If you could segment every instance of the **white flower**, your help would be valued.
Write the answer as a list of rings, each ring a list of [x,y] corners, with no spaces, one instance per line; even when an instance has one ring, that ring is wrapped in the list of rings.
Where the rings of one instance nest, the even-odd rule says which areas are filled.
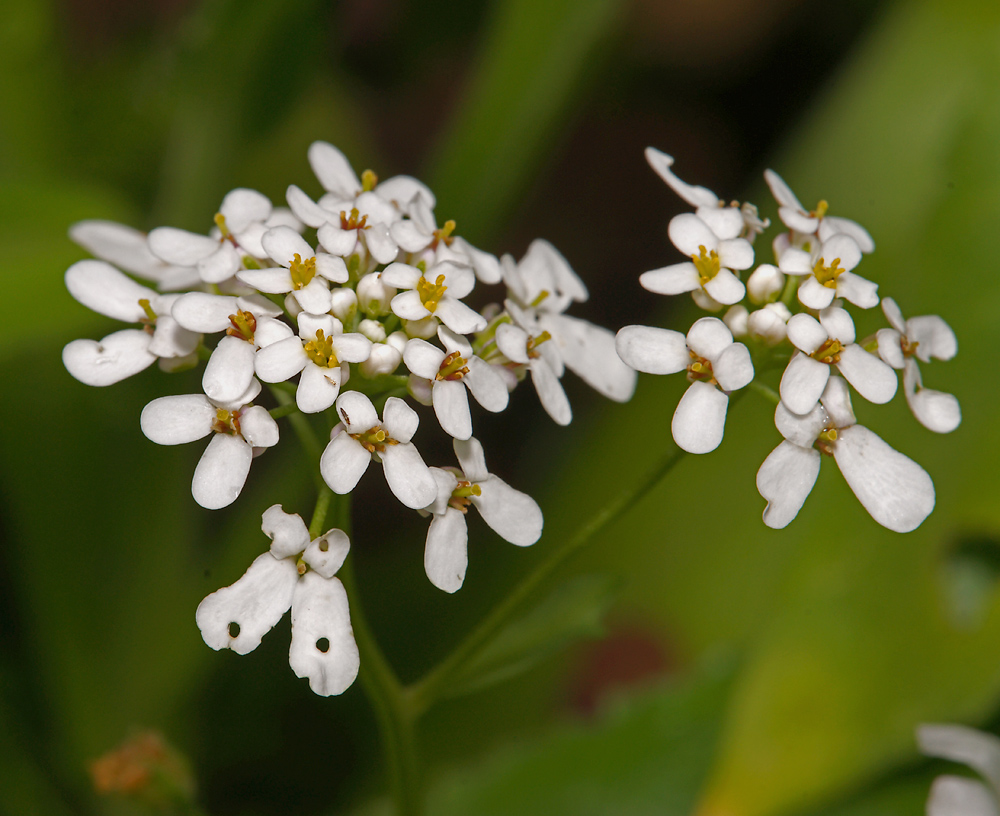
[[[277,341],[260,350],[255,357],[254,366],[257,375],[266,382],[283,382],[302,372],[296,391],[296,404],[303,413],[316,413],[328,409],[337,398],[342,384],[346,382],[350,374],[350,363],[360,363],[368,359],[372,346],[371,341],[359,333],[344,333],[342,323],[330,314],[317,316],[303,312],[297,318],[299,334]]]
[[[391,299],[391,310],[403,320],[414,321],[433,316],[460,335],[484,330],[487,320],[460,300],[471,292],[476,281],[471,268],[444,262],[425,270],[399,262],[388,265],[381,273],[382,284],[404,290]]]
[[[706,453],[715,449],[723,440],[729,393],[744,387],[752,381],[754,372],[749,352],[742,343],[734,343],[732,333],[720,319],[706,316],[695,322],[686,337],[677,331],[645,326],[626,326],[618,332],[616,343],[619,355],[630,366],[636,370],[654,374],[669,374],[685,370],[691,383],[675,410],[671,426],[673,437],[678,446],[691,453]]]
[[[832,455],[851,489],[876,522],[895,532],[908,532],[918,527],[933,509],[935,501],[934,486],[928,474],[915,462],[892,448],[869,429],[856,424],[846,382],[839,377],[830,377],[819,403],[803,416],[792,413],[780,402],[775,413],[776,426],[785,439],[766,459],[757,474],[757,488],[768,503],[763,515],[764,524],[776,529],[783,528],[795,518],[812,489],[819,471],[821,454]]]
[[[879,357],[894,368],[903,370],[904,391],[908,404],[918,421],[929,429],[938,433],[947,433],[956,429],[962,420],[958,399],[953,395],[923,387],[918,361],[926,363],[932,359],[949,360],[957,354],[957,340],[954,333],[944,320],[936,315],[920,316],[905,321],[897,304],[890,298],[883,298],[882,303],[883,311],[892,328],[878,330],[877,336]]]
[[[787,337],[798,350],[789,361],[778,387],[782,402],[792,412],[801,415],[807,414],[813,409],[827,385],[832,366],[836,366],[840,372],[860,394],[873,403],[883,404],[891,400],[897,390],[897,379],[892,369],[877,356],[868,352],[855,342],[855,328],[850,315],[836,304],[821,311],[819,321],[804,312],[794,315],[787,321]]]
[[[542,513],[536,502],[529,496],[512,488],[487,470],[481,444],[474,438],[454,441],[454,449],[461,466],[461,473],[431,467],[438,486],[437,496],[433,504],[427,508],[432,517],[425,544],[424,565],[427,576],[434,585],[451,594],[463,585],[468,562],[466,513],[470,503],[475,506],[489,526],[505,540],[518,546],[529,546],[539,539],[543,526]]]
[[[349,539],[340,529],[331,529],[312,542],[301,516],[285,513],[278,504],[263,513],[262,529],[273,542],[269,551],[260,555],[238,581],[207,596],[196,610],[196,622],[207,645],[216,650],[228,648],[241,655],[254,650],[287,610],[291,609],[292,632],[289,662],[297,677],[309,679],[310,688],[320,696],[340,695],[354,682],[360,667],[359,653],[351,626],[347,595],[341,582],[335,576],[349,552]]]
[[[432,503],[436,495],[435,481],[416,448],[410,441],[418,426],[418,415],[401,399],[390,397],[386,402],[381,423],[373,405],[368,397],[356,391],[348,391],[340,395],[336,403],[337,412],[343,422],[335,428],[321,457],[320,468],[323,478],[334,492],[343,495],[352,491],[374,457],[382,463],[387,483],[394,494],[407,508],[420,509]]]
[[[200,394],[161,397],[145,405],[140,418],[140,426],[147,438],[158,444],[169,445],[182,444],[200,439],[209,434],[214,435],[196,467],[192,483],[192,494],[196,502],[207,509],[219,509],[227,506],[237,499],[245,483],[254,454],[278,443],[278,426],[264,407],[250,405],[260,390],[259,381],[252,380],[250,389],[237,400],[230,403],[220,403]]]
[[[841,297],[864,309],[870,308],[878,304],[877,285],[851,272],[861,260],[861,251],[855,240],[847,234],[834,234],[811,252],[806,249],[792,246],[777,251],[779,269],[786,274],[805,276],[798,290],[798,298],[807,308],[819,310],[827,308],[836,297]]]
[[[107,263],[99,260],[85,260],[73,264],[66,272],[65,281],[70,294],[82,304],[103,315],[129,323],[143,323],[143,329],[125,329],[112,333],[99,342],[82,338],[71,342],[63,349],[63,362],[71,375],[88,385],[105,386],[118,382],[145,369],[158,359],[166,361],[166,366],[176,367],[194,363],[200,335],[179,325],[171,315],[171,307],[178,296],[161,294],[138,283]]]
[[[985,782],[963,776],[943,775],[936,778],[932,786],[926,809],[927,816],[1000,816],[1000,740],[995,735],[959,725],[934,724],[920,726],[917,731],[917,740],[921,751],[926,755],[962,763],[977,771]]]
[[[562,359],[550,342],[552,336],[547,332],[530,334],[522,328],[509,323],[501,323],[496,327],[495,340],[498,349],[510,362],[528,369],[531,373],[532,382],[542,406],[554,421],[561,425],[568,425],[572,420],[572,410],[560,380],[564,370]]]
[[[244,283],[262,292],[275,294],[292,293],[304,311],[317,315],[329,312],[332,304],[329,282],[343,283],[348,280],[349,274],[343,258],[323,253],[316,253],[296,231],[288,227],[276,227],[265,233],[261,241],[268,256],[282,266],[273,268],[242,270],[237,273],[237,278]]]
[[[808,235],[816,233],[822,243],[838,233],[850,236],[864,253],[874,252],[874,241],[866,230],[854,221],[844,218],[826,215],[829,206],[826,201],[820,201],[814,211],[807,211],[781,177],[771,169],[764,172],[765,179],[779,205],[779,218],[794,232]]]
[[[698,215],[683,213],[671,219],[668,230],[672,242],[683,253],[691,257],[689,261],[646,272],[639,277],[640,284],[649,291],[659,294],[671,295],[692,292],[698,305],[706,309],[717,310],[720,305],[731,305],[741,301],[745,294],[745,287],[734,272],[752,267],[754,257],[753,246],[743,238],[721,239]]]
[[[219,402],[232,402],[247,390],[253,377],[255,356],[258,350],[292,335],[291,329],[282,321],[275,319],[281,313],[280,309],[260,294],[235,297],[196,292],[182,294],[174,303],[171,312],[178,323],[188,329],[206,333],[225,332],[210,357],[203,374],[202,385],[207,396]]]
[[[513,301],[523,310],[538,309],[551,313],[561,313],[573,302],[584,302],[590,297],[585,285],[566,260],[551,243],[537,238],[530,245],[524,256],[517,263],[508,255],[501,259],[501,274],[508,291],[507,299]]]
[[[489,411],[496,413],[504,410],[508,403],[508,392],[503,378],[497,369],[473,354],[471,345],[463,338],[442,325],[437,332],[444,351],[419,338],[409,340],[403,353],[403,360],[414,376],[430,383],[431,401],[442,429],[457,439],[469,439],[473,433],[467,391],[471,391],[477,402]]]
[[[156,282],[162,291],[172,291],[186,289],[199,285],[202,281],[193,268],[167,264],[149,250],[146,234],[123,224],[101,220],[85,220],[74,224],[69,231],[70,238],[98,258],[147,280]]]
[[[696,209],[695,214],[722,240],[743,237],[753,242],[754,237],[769,226],[769,221],[760,219],[755,206],[748,204],[740,206],[735,202],[728,206],[711,191],[704,187],[687,184],[677,177],[671,169],[674,161],[672,157],[652,147],[647,147],[645,153],[647,161],[655,172],[685,201]]]

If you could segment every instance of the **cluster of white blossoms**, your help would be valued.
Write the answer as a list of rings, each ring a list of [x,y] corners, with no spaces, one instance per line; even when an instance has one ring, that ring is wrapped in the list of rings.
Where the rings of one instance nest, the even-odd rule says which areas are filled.
[[[294,184],[287,189],[287,208],[277,208],[260,192],[239,188],[226,195],[206,235],[164,226],[145,234],[119,224],[93,220],[74,224],[69,235],[97,258],[75,263],[66,273],[67,288],[79,302],[101,314],[131,325],[99,340],[77,339],[63,349],[64,365],[75,378],[90,385],[106,387],[158,363],[165,372],[190,369],[205,361],[201,393],[160,397],[145,407],[139,420],[144,434],[157,444],[174,445],[211,437],[190,486],[195,500],[208,510],[226,507],[238,499],[255,458],[280,441],[279,420],[291,411],[328,416],[329,439],[318,463],[323,480],[337,494],[351,493],[373,461],[382,466],[389,489],[402,504],[430,518],[423,562],[432,584],[450,593],[462,587],[468,563],[466,513],[471,504],[498,535],[518,546],[532,545],[542,534],[542,514],[536,502],[488,471],[482,447],[474,437],[469,395],[487,412],[503,412],[515,387],[529,375],[544,409],[558,424],[569,424],[573,415],[560,379],[568,368],[613,401],[626,401],[633,393],[637,374],[616,355],[615,333],[565,313],[570,306],[589,297],[586,288],[560,253],[545,241],[535,241],[521,260],[494,257],[455,234],[455,222],[436,223],[433,192],[414,178],[399,176],[380,182],[370,170],[358,177],[342,152],[319,141],[309,148],[309,161],[325,193],[316,201]],[[346,534],[336,528],[311,541],[305,522],[275,506],[264,513],[262,527],[273,543],[238,582],[207,597],[196,618],[207,645],[247,653],[289,608],[292,615],[291,666],[319,695],[339,694],[353,682],[359,667],[344,587],[335,576],[350,550]],[[420,416],[410,402],[431,407],[441,429],[453,439],[457,465],[428,466],[417,447]],[[502,284],[505,295],[479,310],[465,301],[478,284]]]
[[[924,469],[855,421],[850,389],[876,405],[889,402],[897,392],[897,371],[902,371],[904,395],[916,419],[930,430],[944,434],[957,428],[962,418],[956,397],[924,387],[917,361],[948,360],[958,352],[955,334],[938,315],[905,319],[893,299],[882,298],[882,310],[889,326],[858,342],[848,304],[862,310],[879,305],[878,286],[854,271],[875,245],[867,231],[852,220],[828,215],[825,201],[808,211],[776,172],[768,170],[764,176],[776,200],[783,229],[773,240],[774,263],[755,264],[754,239],[770,226],[753,204],[727,204],[709,190],[685,183],[672,172],[673,158],[650,147],[645,154],[654,171],[695,211],[674,216],[667,231],[672,242],[688,260],[641,274],[640,285],[654,293],[672,295],[690,292],[699,308],[723,315],[702,317],[685,333],[656,327],[626,326],[617,334],[617,350],[623,360],[636,370],[660,375],[685,371],[691,384],[678,404],[670,427],[677,445],[690,453],[709,453],[722,442],[730,393],[752,384],[756,368],[787,360],[778,388],[775,424],[784,439],[763,463],[757,475],[757,488],[768,503],[762,518],[771,528],[783,528],[795,518],[815,484],[823,454],[833,457],[851,489],[878,524],[902,533],[917,528],[935,506],[934,485]]]
[[[927,816],[1000,816],[1000,740],[994,735],[964,726],[947,724],[922,725],[917,732],[917,740],[921,750],[926,755],[965,764],[981,775],[982,781],[964,776],[948,774],[937,777],[932,785],[926,808]]]

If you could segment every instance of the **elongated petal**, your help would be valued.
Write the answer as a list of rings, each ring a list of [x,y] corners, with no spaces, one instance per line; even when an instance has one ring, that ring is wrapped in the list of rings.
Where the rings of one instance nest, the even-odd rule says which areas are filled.
[[[937,433],[949,433],[957,428],[961,422],[961,411],[959,402],[954,395],[922,387],[918,364],[913,360],[908,358],[904,372],[904,391],[908,405],[919,422],[927,428]]]
[[[160,281],[169,268],[162,261],[151,253],[148,247],[146,234],[125,225],[114,222],[96,219],[79,221],[69,228],[69,238],[98,258],[111,263],[123,270],[133,273],[150,280]]]
[[[308,544],[303,555],[303,560],[315,571],[325,578],[332,578],[342,566],[349,552],[350,544],[347,534],[339,529],[331,529],[318,538]]]
[[[216,650],[229,648],[238,654],[247,654],[259,645],[263,636],[272,628],[290,607],[298,578],[294,561],[274,558],[268,551],[256,558],[243,576],[233,584],[208,595],[199,605],[196,612],[196,622],[207,645]]]
[[[270,200],[258,191],[246,188],[236,188],[228,193],[221,203],[219,212],[225,217],[227,230],[236,233],[244,231],[253,221],[265,221],[271,216],[272,206]]]
[[[246,481],[252,460],[252,447],[241,437],[216,432],[210,441],[195,470],[192,482],[192,495],[197,503],[207,509],[220,509],[231,504],[238,498]]]
[[[503,323],[498,326],[495,335],[497,346],[504,355],[514,363],[527,364],[529,360],[526,347],[529,338],[526,330],[508,323]]]
[[[325,410],[334,404],[339,394],[342,379],[341,366],[328,367],[318,366],[310,362],[304,366],[296,391],[296,406],[304,413],[317,413]]]
[[[830,367],[798,351],[790,360],[782,376],[779,386],[779,391],[782,401],[788,409],[797,414],[802,415],[809,413],[817,403],[825,388],[830,376]]]
[[[468,535],[465,514],[449,506],[442,514],[433,516],[429,527],[425,545],[424,560],[425,573],[432,584],[445,592],[454,593],[463,585],[468,563],[467,546]]]
[[[351,433],[360,433],[379,425],[378,415],[370,399],[366,396],[356,391],[349,391],[340,395],[337,401],[337,412]]]
[[[466,479],[474,483],[486,481],[490,476],[486,464],[482,444],[475,437],[467,440],[453,440],[453,448]]]
[[[711,205],[698,207],[696,215],[703,220],[721,241],[736,239],[744,229],[745,222],[740,208],[736,206],[728,206]],[[742,266],[732,268],[748,268]]]
[[[419,320],[424,318],[431,314],[421,300],[418,292],[414,290],[407,290],[393,297],[391,303],[391,309],[396,315],[405,320]]]
[[[850,272],[846,272],[838,277],[836,290],[838,297],[842,297],[861,308],[865,309],[872,308],[879,304],[879,298],[877,293],[878,285],[868,280]]]
[[[936,777],[931,787],[926,807],[926,816],[998,816],[1000,812],[995,795],[983,784],[977,780],[949,775]]]
[[[739,237],[719,242],[718,251],[719,260],[722,267],[731,269],[740,270],[748,269],[753,265],[754,257],[753,246],[745,239]]]
[[[714,207],[718,205],[719,199],[714,193],[706,188],[687,184],[674,174],[671,168],[674,161],[673,157],[654,148],[648,146],[645,151],[645,157],[651,167],[671,189],[687,203],[695,207]]]
[[[780,206],[794,208],[795,210],[804,211],[803,207],[791,189],[778,173],[770,169],[764,170],[764,177],[775,199]]]
[[[157,356],[149,351],[151,336],[141,329],[124,329],[106,336],[100,342],[87,339],[74,340],[65,346],[62,353],[63,363],[69,373],[79,381],[92,386],[106,386],[116,383],[142,371],[156,361]]]
[[[289,207],[297,218],[309,227],[319,228],[321,233],[326,225],[337,217],[316,203],[303,191],[294,184],[287,188],[286,197]],[[328,250],[333,251],[320,234],[318,239]],[[352,246],[357,237],[352,233]]]
[[[205,396],[200,394],[168,396],[155,399],[145,406],[140,417],[140,426],[144,435],[155,443],[165,445],[181,444],[197,440],[210,433],[212,424],[216,418],[216,409]]]
[[[210,398],[219,402],[232,402],[245,392],[253,378],[255,349],[252,344],[240,338],[227,335],[221,339],[210,357],[203,376],[202,383],[205,392]]]
[[[804,415],[793,414],[780,401],[775,412],[775,424],[778,430],[786,440],[800,447],[811,448],[821,432],[829,422],[829,417],[822,405],[817,403],[810,412]]]
[[[494,413],[503,411],[508,405],[509,395],[504,378],[499,369],[477,357],[469,357],[466,362],[470,372],[464,377],[464,382],[478,403],[487,410]]]
[[[279,429],[277,423],[270,415],[267,409],[262,406],[253,406],[244,409],[240,417],[240,431],[245,440],[254,448],[264,448],[271,447],[277,444],[279,440]]]
[[[236,298],[200,292],[189,292],[178,297],[171,307],[171,315],[180,325],[189,330],[202,333],[212,333],[222,331],[230,326],[230,316],[238,311],[238,303]]]
[[[419,195],[426,206],[432,209],[436,206],[436,200],[432,191],[423,183],[417,179],[406,175],[398,175],[381,182],[377,185],[374,192],[386,201],[391,202],[400,208],[412,201],[415,195]]]
[[[219,241],[213,238],[170,227],[160,227],[151,231],[148,236],[148,244],[151,252],[163,261],[182,266],[194,266],[200,260],[209,256],[219,248]]]
[[[202,280],[207,283],[221,283],[233,277],[241,267],[242,262],[240,254],[230,242],[226,241],[219,245],[215,251],[196,262],[198,273]]]
[[[310,360],[305,352],[300,338],[293,336],[276,342],[258,351],[254,359],[254,367],[257,374],[264,382],[274,383],[286,381],[302,370]]]
[[[713,361],[727,348],[733,343],[733,335],[723,321],[713,317],[705,317],[696,321],[688,332],[686,340],[688,347],[700,356]]]
[[[74,264],[65,272],[65,283],[71,295],[80,303],[98,313],[124,322],[137,323],[147,315],[139,302],[140,298],[152,301],[158,297],[158,293],[136,282],[109,264],[99,260],[84,260]]]
[[[866,509],[880,525],[897,532],[908,532],[917,528],[933,509],[935,502],[934,486],[928,474],[918,464],[892,448],[873,432],[863,426],[855,425],[841,431],[834,448],[834,456],[847,483]]]
[[[316,269],[317,273],[330,282],[341,283],[347,282],[349,278],[349,273],[345,262],[342,257],[323,253],[317,253],[315,257],[316,261]]]
[[[466,386],[460,381],[436,381],[432,390],[432,403],[441,428],[452,437],[458,439],[468,439],[472,433],[472,423]]]
[[[816,449],[801,447],[789,441],[783,441],[765,460],[758,472],[756,482],[758,490],[768,502],[763,514],[763,522],[773,529],[782,529],[796,517],[813,487],[819,472],[821,455]]]
[[[316,141],[310,145],[307,153],[309,162],[318,180],[325,190],[336,194],[345,199],[354,198],[361,189],[361,184],[350,163],[342,152],[331,144],[321,141]]]
[[[335,256],[346,257],[354,252],[358,242],[357,230],[344,230],[337,224],[325,223],[318,228],[317,236],[320,243],[327,252]],[[327,219],[334,218],[328,214]]]
[[[528,363],[531,371],[532,381],[542,406],[556,423],[562,425],[568,425],[572,420],[572,412],[568,399],[556,373],[544,359],[532,358]]]
[[[787,323],[787,333],[789,341],[796,347],[808,355],[813,353],[829,338],[829,334],[816,318],[804,313],[799,313],[791,317]]]
[[[315,256],[314,250],[302,237],[298,232],[288,226],[278,226],[269,230],[262,238],[262,244],[269,257],[285,267],[290,267],[297,253],[301,261],[305,261]]]
[[[236,276],[239,281],[259,291],[274,294],[281,294],[293,291],[294,286],[289,269],[283,266],[260,269],[240,270]]]
[[[632,368],[647,373],[663,375],[674,373],[684,370],[690,362],[685,336],[679,332],[663,328],[634,325],[623,327],[616,336],[616,350],[623,361]]]
[[[637,378],[635,371],[623,362],[616,350],[616,337],[610,330],[581,319],[560,314],[541,314],[540,325],[549,332],[566,366],[589,385],[605,397],[620,402],[628,401],[634,393]]]
[[[871,236],[864,227],[849,219],[835,216],[826,216],[821,221],[818,235],[823,242],[837,233],[846,234],[856,242],[863,253],[874,252],[875,244]]]
[[[328,443],[321,457],[320,466],[321,474],[327,484],[335,493],[343,495],[351,492],[367,469],[372,456],[360,443],[345,432],[341,432]]]
[[[819,322],[830,338],[835,338],[845,345],[853,343],[856,337],[854,323],[849,313],[838,305],[832,305],[822,311],[819,316]]]
[[[700,454],[712,451],[721,443],[724,433],[724,427],[729,398],[715,386],[702,382],[696,382],[691,384],[681,399],[673,416],[671,428],[674,439],[678,446],[690,453]]]
[[[704,285],[705,292],[716,302],[723,305],[733,305],[742,300],[746,292],[744,284],[727,268],[722,268],[715,276]]]
[[[457,237],[452,245],[454,249],[465,254],[469,259],[476,277],[480,281],[487,284],[499,283],[501,279],[500,265],[496,256],[475,247],[460,237]]]
[[[688,261],[649,271],[642,273],[639,278],[640,285],[648,291],[658,294],[669,295],[674,295],[698,289],[700,285],[700,281],[698,271],[692,262]]]
[[[436,347],[421,339],[415,338],[409,340],[404,350],[403,359],[410,371],[420,377],[427,379],[433,379],[439,373],[441,365],[445,358],[445,353]]]
[[[904,356],[901,347],[901,335],[895,328],[884,328],[878,330],[876,335],[879,355],[888,365],[895,369],[902,369],[904,365]]]
[[[536,501],[526,494],[511,487],[497,476],[491,475],[484,481],[479,482],[481,496],[472,496],[472,501],[488,525],[499,535],[507,541],[518,546],[528,546],[536,542],[541,536],[543,525],[543,515]]]
[[[811,275],[804,279],[797,292],[799,301],[809,309],[822,310],[830,306],[836,295],[836,291],[820,283],[815,276]]]
[[[419,423],[419,418],[416,412],[402,399],[395,397],[389,397],[386,402],[383,413],[383,426],[391,438],[401,442],[409,442],[416,431]]]
[[[837,366],[840,372],[863,397],[876,404],[883,404],[891,400],[896,393],[898,381],[895,371],[877,356],[866,351],[858,344],[851,344],[842,351]]]
[[[338,578],[324,578],[316,572],[308,572],[297,581],[291,605],[292,637],[289,654],[290,666],[297,677],[308,678],[311,690],[321,696],[339,695],[352,685],[360,669],[360,659],[351,624],[347,594]]]
[[[713,371],[716,379],[723,390],[729,392],[743,388],[753,380],[754,371],[749,351],[743,343],[733,343],[726,347],[713,363]]]
[[[435,480],[415,447],[410,443],[401,443],[396,445],[388,445],[384,452],[380,454],[384,468],[386,481],[394,494],[404,505],[413,509],[423,509],[434,502],[437,490]]]
[[[486,328],[487,323],[486,319],[473,309],[458,299],[445,295],[438,304],[434,313],[447,327],[460,334],[468,334],[481,331]]]
[[[823,409],[826,413],[830,422],[834,427],[842,429],[854,425],[856,420],[851,401],[849,389],[845,380],[838,376],[831,376],[828,381],[820,400]]]
[[[302,553],[309,544],[309,536],[307,528],[301,516],[284,512],[282,505],[274,504],[262,513],[262,530],[272,542],[270,552],[275,559],[282,559]]]
[[[906,324],[906,332],[911,343],[917,343],[916,356],[922,362],[929,362],[932,357],[941,360],[949,360],[957,354],[957,339],[953,331],[943,319],[935,315],[913,317]]]

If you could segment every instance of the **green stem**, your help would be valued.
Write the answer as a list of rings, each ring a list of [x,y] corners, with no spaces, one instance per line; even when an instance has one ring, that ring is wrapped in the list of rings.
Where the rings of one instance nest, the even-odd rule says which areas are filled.
[[[468,635],[451,654],[409,689],[413,700],[421,713],[430,707],[441,695],[442,690],[447,688],[453,675],[468,661],[487,645],[493,637],[513,619],[522,605],[557,568],[573,554],[600,533],[640,500],[684,457],[684,451],[675,448],[646,473],[637,485],[624,490],[582,525],[517,585],[514,590]]]
[[[780,397],[778,393],[768,386],[755,380],[750,383],[749,387],[769,401],[776,405],[780,402]]]

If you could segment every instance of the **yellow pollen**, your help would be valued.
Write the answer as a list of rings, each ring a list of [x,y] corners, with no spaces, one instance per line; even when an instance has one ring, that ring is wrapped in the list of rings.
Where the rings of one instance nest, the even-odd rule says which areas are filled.
[[[713,370],[711,361],[698,355],[694,352],[689,350],[689,355],[693,361],[687,368],[687,379],[692,383],[697,381],[706,382],[713,385],[717,385]]]
[[[366,431],[356,434],[350,434],[350,436],[359,442],[369,453],[384,452],[386,445],[397,445],[398,441],[390,438],[384,429],[380,425],[376,425]]]
[[[378,177],[372,170],[366,169],[362,174],[361,180],[362,182],[362,192],[368,192],[373,191],[378,182]]]
[[[456,222],[452,219],[450,219],[440,228],[433,231],[434,239],[432,244],[432,248],[436,248],[438,242],[443,241],[446,246],[450,246],[454,240],[452,234],[456,227]]]
[[[237,313],[229,316],[231,326],[225,330],[227,335],[237,337],[251,343],[254,341],[254,335],[256,328],[256,320],[252,313],[242,310],[238,310]]]
[[[543,331],[540,335],[529,338],[526,344],[526,351],[529,358],[536,359],[540,356],[540,352],[536,350],[541,344],[550,340],[551,340],[551,334],[547,331]]]
[[[312,362],[321,367],[334,368],[338,367],[340,363],[333,348],[332,337],[327,337],[322,329],[316,330],[316,339],[304,344],[304,349],[307,355]]]
[[[829,427],[822,430],[813,446],[822,453],[828,456],[833,456],[834,448],[834,444],[838,438],[838,429],[835,427]]]
[[[836,279],[847,270],[839,267],[841,259],[836,257],[832,262],[829,267],[823,265],[825,259],[820,258],[814,266],[813,273],[819,283],[829,288],[836,289]]]
[[[434,284],[429,283],[423,275],[417,283],[416,289],[424,306],[431,312],[435,311],[440,299],[444,294],[448,287],[444,284],[445,275],[438,275]]]
[[[704,245],[699,245],[700,254],[691,256],[693,262],[698,272],[701,285],[703,286],[714,278],[719,272],[721,267],[717,252],[714,250],[708,251]]]
[[[824,218],[828,210],[829,206],[827,200],[820,200],[817,205],[815,210],[810,214],[819,219]]]
[[[214,222],[220,231],[221,233],[221,242],[231,237],[231,234],[226,224],[226,217],[221,213],[217,213],[214,217]]]
[[[352,230],[367,229],[368,225],[366,223],[367,215],[361,217],[357,208],[352,208],[349,215],[344,211],[340,212],[341,229],[346,230]]]
[[[290,266],[290,272],[294,288],[298,290],[302,289],[310,283],[316,274],[316,260],[314,256],[304,260],[296,253]]]
[[[234,436],[241,434],[240,423],[240,411],[232,412],[225,409],[219,408],[216,413],[216,419],[212,426],[212,430],[216,432]]]
[[[436,380],[461,380],[463,376],[469,373],[466,361],[457,350],[447,355],[444,359],[436,376]]]
[[[832,365],[840,362],[840,356],[844,349],[843,344],[838,340],[830,338],[826,341],[814,352],[810,356],[820,362]]]
[[[466,514],[472,496],[481,496],[481,488],[479,484],[474,484],[467,480],[458,480],[457,484],[448,502],[449,506]]]

